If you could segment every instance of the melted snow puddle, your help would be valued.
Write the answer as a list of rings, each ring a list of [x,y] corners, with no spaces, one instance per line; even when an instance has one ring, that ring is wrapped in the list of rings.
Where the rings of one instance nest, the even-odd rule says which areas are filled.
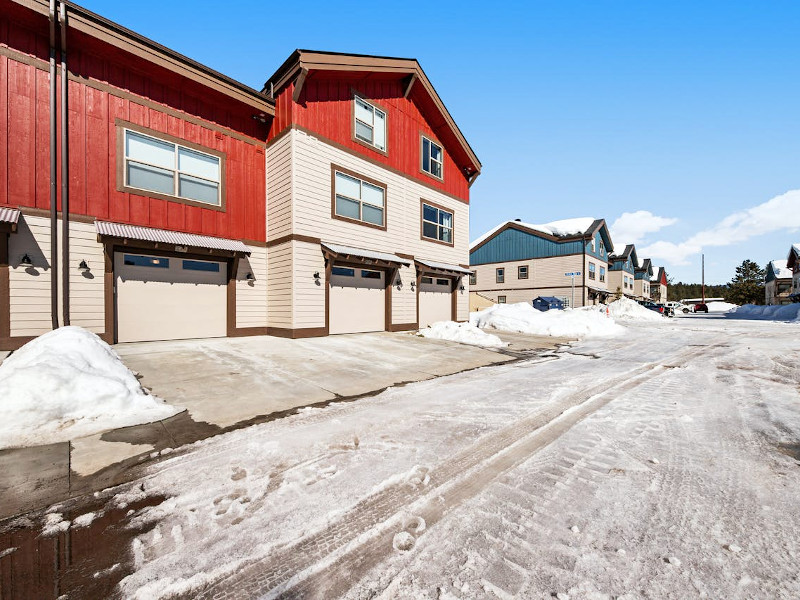
[[[62,597],[103,598],[112,596],[118,583],[133,570],[133,557],[130,543],[137,536],[153,528],[157,523],[130,527],[129,522],[143,508],[158,505],[166,499],[162,496],[151,496],[121,507],[108,504],[83,505],[63,512],[50,512],[35,521],[27,516],[9,520],[0,527],[0,599],[35,598],[44,600]]]

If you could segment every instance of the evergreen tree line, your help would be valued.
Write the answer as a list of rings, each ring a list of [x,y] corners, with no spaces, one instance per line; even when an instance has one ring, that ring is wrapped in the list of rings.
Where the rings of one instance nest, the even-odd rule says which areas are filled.
[[[766,271],[753,261],[748,259],[736,268],[735,275],[729,283],[721,285],[705,285],[705,297],[722,297],[725,301],[740,305],[749,304],[765,304],[765,294],[764,290]],[[679,282],[675,283],[667,276],[669,288],[668,295],[671,300],[680,300],[690,298],[698,298],[702,296],[702,283],[689,283]]]

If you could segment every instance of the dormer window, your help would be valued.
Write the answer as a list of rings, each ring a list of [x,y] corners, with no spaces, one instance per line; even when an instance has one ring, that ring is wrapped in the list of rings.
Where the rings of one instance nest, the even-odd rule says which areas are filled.
[[[386,113],[375,106],[367,102],[358,96],[354,96],[355,105],[354,112],[354,136],[358,142],[362,142],[383,152],[386,152]]]
[[[605,252],[605,248],[604,243],[601,238],[601,240],[599,242],[599,252],[601,257],[604,256]]]
[[[422,146],[422,160],[421,167],[422,171],[431,175],[439,179],[443,179],[443,151],[441,146],[422,134],[421,148]]]

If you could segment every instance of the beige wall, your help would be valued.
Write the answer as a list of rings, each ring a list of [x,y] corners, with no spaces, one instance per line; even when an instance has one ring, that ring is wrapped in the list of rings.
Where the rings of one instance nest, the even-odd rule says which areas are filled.
[[[416,308],[416,290],[411,290],[411,283],[416,281],[416,271],[413,265],[401,268],[398,272],[402,285],[399,291],[396,286],[392,289],[392,320],[393,324],[402,324],[415,323],[417,319]]]
[[[292,198],[292,148],[290,136],[285,136],[267,148],[266,154],[267,170],[267,185],[266,189],[267,201],[267,239],[272,240],[291,234]]]
[[[770,281],[765,284],[765,299],[767,305],[788,304],[792,301],[787,297],[792,293],[791,289],[791,280],[787,278],[780,280],[774,280]],[[789,290],[780,294],[780,295],[776,293],[778,283],[788,284],[790,288]]]
[[[236,327],[243,328],[258,327],[262,328],[267,326],[267,249],[263,247],[248,246],[251,253],[250,257],[245,257],[239,260],[238,270],[236,274]],[[252,273],[255,279],[247,280],[247,273]]]
[[[650,299],[649,281],[644,280],[640,279],[634,281],[634,294],[638,297]]]
[[[317,328],[325,326],[325,269],[324,258],[319,244],[314,244],[294,241],[292,245],[292,297],[293,317],[292,328]],[[320,275],[319,286],[313,276],[317,271]]]
[[[292,242],[286,242],[267,249],[267,260],[268,264],[267,275],[267,323],[269,327],[292,328]]]
[[[50,222],[48,218],[22,215],[16,232],[9,236],[9,276],[11,323],[11,336],[36,336],[51,330],[50,293]],[[104,333],[104,261],[103,246],[98,243],[94,224],[71,221],[70,226],[71,254],[70,259],[70,306],[71,324],[84,327],[96,333]],[[61,303],[62,294],[60,285],[62,258],[60,253],[62,223],[59,219],[59,321],[63,322]],[[90,270],[85,275],[77,268],[81,260],[86,260]],[[34,264],[28,267],[20,264],[22,257],[27,253]]]

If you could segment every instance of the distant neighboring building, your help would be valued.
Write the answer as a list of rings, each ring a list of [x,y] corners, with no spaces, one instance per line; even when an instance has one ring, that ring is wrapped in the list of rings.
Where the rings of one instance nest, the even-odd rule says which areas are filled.
[[[792,280],[793,274],[791,269],[787,267],[787,260],[774,260],[769,262],[766,269],[765,284],[765,305],[779,305],[792,303],[792,301],[789,297],[792,292]]]
[[[659,302],[664,303],[668,301],[668,286],[666,272],[664,267],[659,267],[656,278],[650,280],[650,298],[655,302]]]
[[[634,294],[637,299],[646,300],[651,300],[650,289],[650,280],[653,275],[653,269],[651,259],[648,258],[643,260],[641,266],[635,268],[634,281]]]
[[[470,266],[473,271],[470,289],[498,303],[531,302],[538,296],[555,296],[567,306],[583,306],[605,302],[609,294],[606,280],[608,255],[614,249],[605,220],[587,217],[559,221],[538,225],[514,221],[503,222],[473,242],[470,249]],[[574,279],[574,304],[572,285]]]
[[[623,295],[630,298],[635,298],[635,276],[638,265],[638,259],[634,244],[625,245],[624,251],[617,255],[612,255],[608,257],[608,288],[612,294]]]
[[[787,258],[787,268],[792,271],[791,293],[788,295],[792,302],[800,302],[800,243],[793,245]]]

